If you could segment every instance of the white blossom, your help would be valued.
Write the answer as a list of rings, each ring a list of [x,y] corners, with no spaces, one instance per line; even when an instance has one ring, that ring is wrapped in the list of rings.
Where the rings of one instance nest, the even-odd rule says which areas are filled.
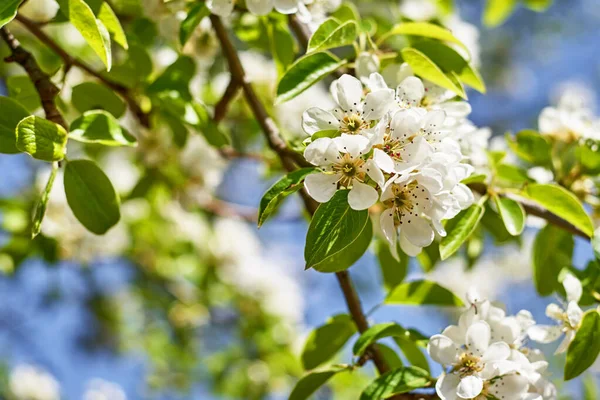
[[[102,379],[94,379],[88,382],[86,391],[83,397],[84,400],[126,400],[127,397],[121,386],[115,383],[109,382]]]
[[[292,14],[297,12],[300,8],[304,6],[304,1],[298,0],[246,0],[245,4],[249,11],[253,14],[261,16],[269,13],[274,9],[283,14]],[[238,0],[208,0],[207,5],[211,12],[222,17],[228,17],[232,12]]]
[[[8,385],[10,393],[18,400],[60,400],[60,387],[58,382],[47,372],[33,365],[22,364],[14,368],[10,373]]]

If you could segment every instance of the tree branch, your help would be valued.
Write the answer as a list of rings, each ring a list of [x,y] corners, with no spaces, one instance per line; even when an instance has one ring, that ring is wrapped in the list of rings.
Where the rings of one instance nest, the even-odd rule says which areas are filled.
[[[16,19],[44,44],[59,56],[64,61],[66,70],[73,66],[78,67],[96,78],[102,83],[109,88],[120,94],[123,99],[125,100],[133,114],[135,115],[141,125],[147,128],[150,128],[150,121],[149,114],[143,111],[135,99],[129,88],[108,78],[82,61],[72,56],[50,37],[33,21],[17,13]]]
[[[215,106],[214,114],[213,119],[216,124],[222,121],[226,115],[230,104],[235,98],[241,88],[240,82],[233,78],[233,75],[222,97]]]
[[[32,54],[23,48],[20,43],[11,33],[6,27],[0,28],[0,34],[11,50],[11,55],[4,60],[7,62],[15,62],[22,66],[28,74],[38,93],[47,119],[59,125],[68,130],[68,126],[64,118],[56,106],[55,100],[60,91],[47,74],[42,71]]]

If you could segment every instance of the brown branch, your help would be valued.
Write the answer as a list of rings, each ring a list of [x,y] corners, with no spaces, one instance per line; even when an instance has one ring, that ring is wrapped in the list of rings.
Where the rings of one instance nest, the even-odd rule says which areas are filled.
[[[32,54],[23,48],[20,43],[11,33],[6,27],[0,28],[0,34],[11,50],[11,55],[5,58],[5,62],[15,62],[22,66],[28,74],[38,93],[47,119],[63,127],[68,131],[68,126],[64,118],[56,106],[55,100],[60,91],[47,74],[42,71]]]
[[[233,78],[233,75],[222,97],[215,106],[213,119],[217,124],[224,119],[229,108],[230,103],[234,100],[238,93],[241,88],[240,82]]]
[[[289,24],[297,39],[304,49],[308,48],[309,41],[311,36],[307,26],[299,20],[296,14],[290,14],[288,18]]]
[[[68,70],[71,66],[75,66],[83,70],[96,78],[107,87],[115,91],[125,100],[133,114],[135,115],[141,125],[147,128],[150,128],[150,118],[149,114],[143,111],[135,99],[129,88],[108,78],[85,63],[77,58],[72,56],[55,41],[42,30],[38,24],[18,13],[16,19],[44,44],[59,56],[65,64],[65,69]]]

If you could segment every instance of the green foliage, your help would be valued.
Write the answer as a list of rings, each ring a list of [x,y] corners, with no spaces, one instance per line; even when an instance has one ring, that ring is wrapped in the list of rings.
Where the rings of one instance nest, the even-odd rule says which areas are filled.
[[[8,88],[9,96],[21,104],[29,113],[33,113],[37,110],[41,108],[41,100],[39,95],[29,76],[25,75],[14,75],[16,76],[11,76],[5,81]]]
[[[0,96],[0,117],[0,153],[11,154],[19,153],[20,151],[16,146],[16,128],[20,121],[30,115],[29,112],[18,102],[7,97]]]
[[[157,94],[166,91],[176,91],[184,101],[191,101],[192,97],[188,87],[196,71],[196,65],[192,58],[185,56],[180,56],[175,62],[168,67],[150,84],[146,90],[147,94]]]
[[[28,153],[34,158],[45,161],[61,161],[65,156],[67,137],[67,133],[64,128],[52,122],[40,117],[33,116],[29,116],[19,122],[16,129],[16,146],[20,151]]]
[[[188,5],[188,12],[186,17],[181,23],[179,31],[179,39],[181,47],[185,46],[185,45],[192,35],[194,31],[198,26],[202,20],[210,14],[210,11],[204,2],[195,2]]]
[[[573,255],[574,241],[572,235],[565,231],[559,228],[549,224],[538,232],[534,243],[533,252],[534,282],[538,293],[543,296],[548,296],[560,287],[558,280],[560,272],[563,268],[571,265],[571,260]]]
[[[425,22],[406,22],[395,26],[389,31],[378,39],[377,43],[380,44],[390,37],[396,35],[403,35],[420,37],[432,39],[436,39],[441,41],[453,43],[461,46],[464,50],[468,51],[468,48],[457,38],[453,35],[451,31],[441,26]]]
[[[518,157],[525,161],[535,165],[545,166],[549,166],[551,162],[551,146],[544,137],[537,132],[532,130],[522,130],[513,137],[507,133],[505,136],[507,142],[509,146]]]
[[[288,399],[289,400],[302,400],[306,399],[332,378],[336,374],[345,370],[345,368],[339,367],[331,367],[320,371],[310,372],[299,380],[293,390]]]
[[[71,101],[75,108],[82,113],[92,110],[104,110],[110,112],[114,117],[119,118],[125,113],[126,107],[125,102],[113,91],[107,87],[94,82],[85,82],[73,87]]]
[[[275,61],[278,71],[280,77],[294,61],[296,54],[296,45],[293,37],[286,24],[286,20],[277,19],[273,20],[269,20],[267,28],[271,52]]]
[[[110,35],[112,40],[123,48],[128,50],[128,42],[125,33],[117,16],[107,1],[101,0],[86,0],[86,2],[92,9],[98,20],[103,23]]]
[[[428,372],[418,367],[401,367],[388,372],[380,376],[367,387],[361,395],[360,400],[386,399],[391,397],[396,394],[406,393],[416,389],[422,388],[430,385],[430,378]]]
[[[260,203],[258,215],[258,227],[262,226],[267,219],[274,215],[278,211],[279,207],[287,197],[302,188],[302,182],[307,175],[315,171],[315,168],[309,168],[303,168],[287,174],[270,187],[263,196]]]
[[[42,222],[46,211],[47,205],[52,188],[58,171],[58,164],[54,163],[49,177],[43,192],[39,201],[36,206],[33,218],[32,225],[32,238],[35,238],[40,232]]]
[[[307,53],[311,53],[316,51],[320,51],[352,44],[357,37],[359,28],[356,22],[352,20],[347,21],[342,23],[334,18],[329,18],[322,23],[312,36],[308,44]]]
[[[361,356],[367,349],[371,345],[380,339],[387,337],[398,336],[405,336],[406,331],[403,327],[395,323],[381,323],[383,324],[372,325],[369,329],[362,333],[353,346],[353,352],[355,356]]]
[[[564,375],[565,380],[570,380],[578,376],[586,370],[593,364],[600,354],[600,313],[596,310],[591,310],[586,312],[577,331],[575,338],[569,346],[567,353],[567,358],[565,366]]]
[[[444,260],[448,258],[456,252],[460,247],[470,236],[474,231],[482,217],[485,209],[479,204],[474,204],[467,209],[462,211],[455,217],[446,224],[447,235],[441,240],[439,248],[441,260]]]
[[[16,17],[18,8],[23,0],[4,0],[0,6],[0,29]]]
[[[76,160],[67,162],[64,175],[64,187],[67,201],[76,218],[91,232],[100,235],[104,234],[120,220],[119,198],[109,179],[104,173],[92,160]]]
[[[136,138],[129,134],[125,128],[121,127],[116,119],[109,113],[101,110],[95,110],[86,112],[72,123],[70,127],[69,138],[75,140],[86,143],[96,143],[108,146],[136,146],[137,142]]]
[[[384,288],[389,291],[401,283],[405,278],[408,272],[409,258],[408,256],[402,253],[400,249],[398,249],[400,256],[400,261],[396,260],[391,253],[387,242],[383,240],[377,240],[375,250],[382,274]]]
[[[522,205],[515,200],[505,197],[494,196],[494,202],[507,230],[511,235],[516,236],[521,234],[525,226],[526,215]]]
[[[450,291],[436,283],[424,280],[417,280],[401,284],[394,288],[387,297],[385,301],[386,304],[405,305],[421,305],[444,306],[464,306],[462,300]]]
[[[311,370],[318,367],[333,358],[356,332],[356,327],[351,317],[345,314],[332,316],[326,323],[313,330],[309,335],[305,343],[301,356],[301,360],[303,365],[306,370]]]
[[[483,19],[484,24],[490,27],[494,27],[502,24],[512,13],[518,5],[518,0],[487,0],[486,5],[484,10]]]
[[[372,236],[372,227],[368,210],[357,211],[350,208],[347,200],[348,190],[339,190],[329,202],[321,204],[314,215],[308,230],[304,254],[306,262],[306,268],[313,268],[322,272],[335,272],[347,269],[351,266],[362,256],[369,246]]]

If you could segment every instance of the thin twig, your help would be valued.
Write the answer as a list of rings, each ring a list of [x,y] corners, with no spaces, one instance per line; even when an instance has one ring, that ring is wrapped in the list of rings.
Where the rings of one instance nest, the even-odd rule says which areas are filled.
[[[223,120],[227,113],[230,104],[234,100],[238,93],[241,88],[241,84],[237,80],[232,77],[222,97],[219,101],[215,106],[213,120],[217,123]]]

